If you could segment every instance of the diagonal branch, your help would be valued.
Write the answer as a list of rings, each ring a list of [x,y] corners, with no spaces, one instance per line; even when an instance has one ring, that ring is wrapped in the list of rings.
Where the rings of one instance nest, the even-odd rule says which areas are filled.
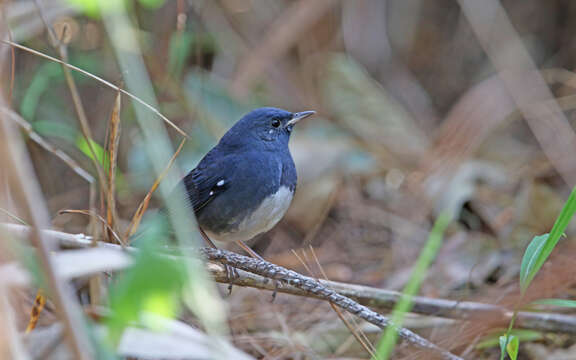
[[[325,300],[365,320],[382,328],[394,325],[388,319],[351,299],[346,297],[323,285],[314,279],[265,261],[251,258],[223,250],[208,248],[204,248],[199,251],[210,260],[229,265],[242,270],[280,281],[290,287],[295,287],[304,293],[311,294],[317,298]],[[434,352],[444,359],[456,360],[461,358],[452,354],[409,330],[402,328],[397,328],[400,338],[421,349]],[[89,247],[92,243],[91,239],[87,238],[83,235],[75,235],[50,230],[42,232],[45,236],[58,240],[62,247]],[[14,224],[0,224],[1,229],[24,236],[29,233],[30,227]],[[117,245],[98,242],[100,246],[117,249],[121,251],[138,251],[130,246],[124,249]],[[278,291],[284,291],[282,286]]]
[[[417,296],[413,298],[414,304],[411,312],[419,314],[468,321],[477,319],[500,318],[503,322],[507,322],[512,314],[511,310],[503,306],[478,302],[462,301]],[[331,281],[319,280],[321,284],[335,291],[340,294],[353,299],[360,304],[380,309],[392,309],[402,294],[398,292],[354,284]],[[522,328],[540,331],[546,331],[572,334],[576,334],[576,316],[546,312],[536,312],[520,311],[517,318],[517,325]],[[43,233],[47,238],[58,241],[62,248],[86,248],[92,246],[92,238],[81,234],[73,234],[51,230],[44,230]],[[275,291],[275,283],[268,278],[249,271],[238,270],[238,278],[234,280],[234,285]],[[288,284],[284,284],[276,290],[281,293],[316,298],[320,298],[320,296],[308,290]],[[229,283],[227,272],[219,262],[210,262],[207,266],[215,281],[222,283]],[[0,229],[7,231],[16,236],[23,237],[28,236],[30,228],[24,225],[0,223]],[[98,246],[123,251],[133,252],[137,250],[132,247],[123,248],[118,245],[102,242],[98,242]]]
[[[317,297],[327,301],[381,328],[392,326],[398,331],[398,335],[405,341],[415,346],[429,351],[433,351],[445,359],[461,359],[405,328],[398,328],[383,316],[345,296],[340,294],[333,290],[326,287],[314,279],[300,274],[296,272],[268,262],[264,260],[255,259],[219,249],[203,248],[200,252],[210,260],[216,261],[269,278],[274,279],[293,286],[313,294]]]

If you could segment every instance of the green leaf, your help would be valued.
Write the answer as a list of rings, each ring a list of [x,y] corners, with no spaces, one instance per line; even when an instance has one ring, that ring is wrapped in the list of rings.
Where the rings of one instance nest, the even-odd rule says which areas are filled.
[[[522,293],[524,293],[539,270],[552,252],[576,211],[576,186],[572,191],[549,234],[534,237],[527,248],[522,260],[520,275],[520,282]]]
[[[543,333],[536,331],[532,330],[520,329],[513,329],[510,333],[511,335],[516,337],[522,342],[538,341],[544,338]],[[500,335],[504,330],[500,329],[500,330],[491,334],[480,341],[478,343],[475,347],[477,349],[485,349],[494,347],[499,345],[499,339]]]
[[[190,32],[175,32],[170,39],[169,56],[168,67],[169,71],[173,78],[177,79],[181,78],[184,66],[191,53],[194,34]]]
[[[95,159],[92,153],[90,148],[89,143],[82,135],[79,135],[76,140],[76,145],[80,151],[90,158],[97,161],[99,163],[105,168],[103,169],[109,169],[109,158],[107,153],[104,148],[94,141],[90,140],[90,144],[91,144],[95,154]]]
[[[511,359],[512,360],[516,360],[518,355],[519,344],[519,340],[516,336],[511,336],[510,340],[506,348],[508,354]]]
[[[45,94],[48,89],[53,89],[55,84],[63,81],[63,73],[61,67],[57,63],[48,62],[40,66],[34,75],[23,96],[20,106],[20,112],[25,120],[32,121],[34,118],[42,95]]]
[[[499,338],[501,353],[501,359],[503,358],[505,353],[507,353],[511,360],[517,360],[518,351],[519,347],[519,340],[516,336],[512,335],[508,336],[504,335]]]
[[[117,11],[123,8],[123,4],[124,0],[67,0],[70,4],[79,8],[84,14],[97,19],[101,15],[113,11]]]
[[[531,241],[526,250],[522,260],[520,274],[520,283],[523,293],[527,287],[534,277],[541,266],[542,265],[538,266],[539,259],[541,259],[547,242],[549,238],[549,234],[543,234],[545,235],[535,236]]]
[[[542,300],[537,300],[533,302],[533,304],[546,305],[561,307],[576,308],[576,300],[560,299],[540,299]]]
[[[163,5],[165,1],[163,0],[139,0],[140,4],[141,4],[145,7],[152,9],[154,9],[158,8]]]
[[[395,346],[398,337],[397,328],[401,327],[406,313],[410,311],[413,303],[412,299],[417,293],[430,265],[436,256],[437,252],[441,246],[445,230],[450,223],[451,219],[446,213],[442,213],[436,220],[425,245],[415,265],[410,279],[404,288],[402,296],[394,308],[391,321],[395,326],[391,326],[387,327],[378,344],[376,353],[373,359],[383,360],[389,358]]]
[[[76,129],[70,125],[63,122],[43,120],[31,122],[33,128],[39,135],[44,136],[57,137],[66,140],[71,143],[75,143],[78,137],[78,133]]]
[[[146,225],[146,230],[139,240],[139,251],[136,256],[133,266],[120,276],[117,283],[113,286],[110,292],[110,305],[113,315],[108,320],[108,336],[112,344],[117,345],[125,328],[129,325],[139,321],[145,313],[151,313],[164,317],[172,318],[176,317],[179,311],[179,299],[187,279],[186,267],[181,256],[167,256],[162,250],[162,245],[159,239],[166,238],[168,233],[165,218],[158,216]]]

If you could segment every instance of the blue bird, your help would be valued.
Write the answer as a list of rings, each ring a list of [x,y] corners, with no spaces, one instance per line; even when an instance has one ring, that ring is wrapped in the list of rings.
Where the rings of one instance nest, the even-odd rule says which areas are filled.
[[[243,242],[273,228],[284,215],[291,203],[297,184],[297,172],[288,145],[293,126],[301,120],[314,114],[314,110],[294,113],[275,108],[266,107],[251,111],[239,120],[202,159],[197,166],[184,177],[183,181],[189,202],[196,215],[200,227],[207,236],[209,241],[230,242],[234,241],[253,256],[260,257]]]

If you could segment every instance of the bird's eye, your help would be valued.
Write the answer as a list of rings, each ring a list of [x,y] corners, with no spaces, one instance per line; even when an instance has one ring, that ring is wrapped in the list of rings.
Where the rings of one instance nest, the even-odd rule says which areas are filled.
[[[280,120],[276,119],[272,120],[272,126],[276,128],[278,128],[281,124]]]

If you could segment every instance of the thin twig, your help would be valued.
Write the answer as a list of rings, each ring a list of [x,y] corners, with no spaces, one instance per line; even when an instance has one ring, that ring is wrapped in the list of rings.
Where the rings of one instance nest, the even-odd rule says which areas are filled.
[[[468,321],[490,318],[499,318],[506,324],[513,312],[503,306],[476,302],[462,301],[416,296],[413,299],[414,305],[410,312],[424,315]],[[320,280],[318,282],[340,294],[353,299],[363,305],[385,310],[392,309],[403,293],[360,285],[340,282]],[[532,330],[576,334],[576,316],[544,312],[532,312],[522,311],[518,314],[517,323],[518,327]],[[58,240],[61,247],[68,248],[86,248],[92,246],[92,238],[83,234],[73,234],[52,230],[43,230],[44,235],[48,238]],[[266,277],[249,271],[239,270],[238,277],[233,284],[237,286],[251,287],[265,290],[274,291],[275,287],[273,281]],[[276,290],[283,293],[299,296],[321,298],[314,291],[288,284],[284,284]],[[207,265],[216,282],[228,283],[229,279],[223,266],[218,261]],[[0,223],[0,228],[18,236],[27,236],[31,227],[18,224],[12,224]],[[137,251],[132,246],[124,249],[118,245],[98,241],[98,246],[131,252]],[[225,252],[237,256],[241,255]]]
[[[187,138],[183,138],[177,149],[171,158],[163,171],[159,175],[138,207],[128,227],[124,236],[124,239],[128,242],[130,237],[135,233],[138,228],[141,221],[142,217],[147,209],[152,195],[156,190],[172,166],[175,160],[183,148]]]
[[[90,210],[65,209],[59,211],[59,215],[62,214],[80,214],[95,218],[101,222],[105,226],[107,231],[111,233],[115,239],[122,247],[126,247],[126,244],[122,240],[118,234],[114,231],[102,216]]]
[[[94,183],[94,178],[73,159],[61,150],[56,148],[39,135],[38,133],[34,131],[32,125],[11,109],[4,107],[0,107],[0,112],[7,116],[11,120],[18,124],[26,132],[30,139],[31,139],[47,151],[53,154],[69,166],[74,172],[85,180],[90,183]]]
[[[355,321],[349,322],[344,316],[340,309],[337,308],[334,304],[330,303],[330,305],[342,320],[353,335],[357,340],[366,350],[370,354],[371,358],[375,358],[375,354],[376,350],[361,328],[357,325]],[[312,246],[309,246],[309,249],[315,262],[321,273],[325,281],[329,281],[328,277],[317,256]]]
[[[398,333],[398,336],[405,341],[421,349],[432,351],[436,353],[445,359],[461,359],[458,357],[443,349],[405,328],[398,328],[385,317],[354,301],[326,287],[314,279],[300,274],[296,272],[262,260],[250,258],[220,249],[204,248],[200,250],[206,258],[269,278],[280,281],[285,284],[294,286],[312,294],[321,299],[328,301],[345,310],[381,328],[394,327]]]
[[[96,170],[102,194],[106,194],[105,177],[103,169],[97,157],[92,133],[83,103],[81,98],[75,81],[69,68],[63,64],[68,62],[68,53],[66,45],[61,39],[58,39],[54,30],[50,23],[45,19],[43,8],[40,0],[35,0],[35,4],[38,10],[40,16],[49,35],[51,44],[58,53],[61,59],[62,68],[67,85],[69,89],[80,126],[81,132],[85,139],[91,155],[90,158]]]
[[[70,69],[80,73],[99,82],[108,87],[122,93],[145,107],[159,117],[184,137],[189,138],[189,136],[175,124],[162,114],[154,107],[136,96],[114,84],[78,67],[28,47],[8,40],[1,39],[0,42],[7,44],[30,53],[60,64]]]

